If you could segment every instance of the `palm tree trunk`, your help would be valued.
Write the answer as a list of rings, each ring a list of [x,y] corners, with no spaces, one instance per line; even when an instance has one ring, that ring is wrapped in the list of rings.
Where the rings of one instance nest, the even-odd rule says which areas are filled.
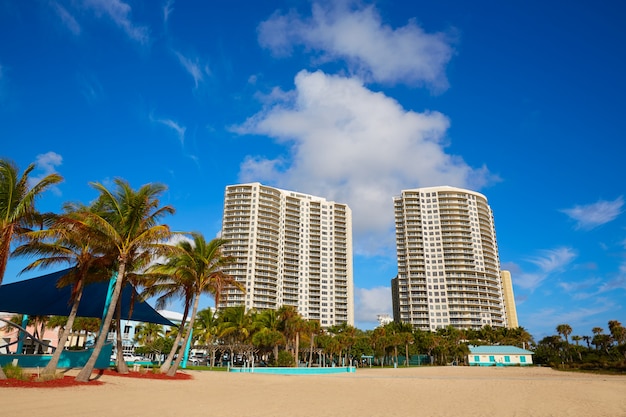
[[[123,343],[122,338],[123,330],[121,324],[121,303],[118,302],[116,309],[116,325],[117,329],[116,334],[116,348],[117,356],[116,354],[117,364],[117,369],[118,373],[123,374],[129,374],[129,369],[124,358]]]
[[[126,266],[126,262],[122,260],[119,266],[117,278],[111,300],[111,304],[104,319],[100,333],[97,338],[92,354],[86,364],[74,379],[79,382],[88,382],[97,360],[105,343],[112,319],[115,312],[115,308],[119,301],[122,288],[122,282],[124,277]]]
[[[409,345],[407,344],[405,344],[405,366],[408,367],[409,367]]]
[[[168,376],[175,376],[177,370],[181,362],[185,355],[187,344],[191,335],[199,303],[199,299],[200,297],[196,295],[194,298],[194,302],[189,324],[188,328],[181,346],[181,349],[177,358],[173,365],[170,367],[167,373]]]
[[[179,348],[179,345],[181,340],[188,314],[189,310],[189,303],[185,303],[185,307],[181,323],[173,345],[171,350],[166,359],[165,363],[161,365],[160,372],[163,373],[168,373],[174,359],[174,357]]]
[[[299,344],[300,336],[299,332],[296,332],[295,339],[294,358],[295,356],[295,366],[298,367],[299,365]]]
[[[55,375],[60,357],[65,348],[65,345],[70,334],[76,317],[78,308],[82,297],[82,280],[77,283],[78,288],[67,322],[57,343],[57,346],[52,357],[44,369],[42,373],[46,374]]]
[[[314,341],[315,333],[311,333],[310,340],[310,348],[308,365],[309,369],[312,365],[313,355]]]
[[[13,236],[14,227],[15,225],[13,223],[9,223],[6,227],[1,230],[0,242],[0,285],[2,284],[3,278],[6,270],[6,266],[9,258],[11,241]],[[0,379],[7,379],[1,369],[0,370]],[[4,376],[4,378],[1,377]]]

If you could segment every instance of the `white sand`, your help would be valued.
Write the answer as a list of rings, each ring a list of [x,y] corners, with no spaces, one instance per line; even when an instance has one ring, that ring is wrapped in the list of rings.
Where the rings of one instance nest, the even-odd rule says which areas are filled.
[[[0,416],[70,416],[88,417],[147,416],[163,417],[186,416],[252,417],[343,416],[347,417],[376,416],[461,416],[465,417],[480,416],[537,416],[626,417],[626,376],[611,376],[558,372],[547,368],[425,367],[390,369],[358,369],[356,373],[318,376],[295,376],[189,371],[195,379],[187,381],[162,381],[103,376],[104,385],[59,389],[30,389],[0,388]]]

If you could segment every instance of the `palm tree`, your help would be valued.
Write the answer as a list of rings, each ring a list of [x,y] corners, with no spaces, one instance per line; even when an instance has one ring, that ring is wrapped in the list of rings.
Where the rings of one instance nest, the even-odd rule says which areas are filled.
[[[288,305],[284,305],[278,310],[281,323],[281,329],[287,340],[291,343],[293,348],[292,353],[297,367],[298,366],[299,346],[300,333],[306,330],[306,323],[299,314],[294,306]]]
[[[94,206],[97,212],[84,212],[81,227],[97,235],[101,243],[107,246],[109,254],[115,255],[117,262],[117,278],[112,292],[111,303],[103,322],[101,331],[89,361],[78,374],[75,380],[84,382],[88,381],[103,346],[120,296],[127,270],[137,265],[146,265],[153,257],[169,253],[168,245],[163,243],[172,236],[169,227],[158,223],[163,216],[174,213],[174,209],[169,206],[160,207],[158,197],[167,188],[159,184],[146,184],[135,192],[125,180],[116,179],[117,190],[114,194],[101,184],[93,182],[92,186],[101,193]]]
[[[163,326],[158,324],[152,323],[146,323],[139,325],[135,328],[135,332],[134,341],[144,346],[149,345],[153,343],[160,338],[165,336],[164,330]]]
[[[234,347],[239,346],[244,343],[248,342],[253,333],[254,327],[253,317],[245,311],[245,306],[241,305],[241,306],[230,307],[220,310],[220,323],[218,327],[218,337],[224,339],[229,348],[231,361],[232,361]]]
[[[173,252],[165,264],[158,264],[150,268],[150,272],[156,274],[164,276],[177,276],[176,280],[186,287],[191,289],[193,305],[189,321],[189,329],[193,329],[201,294],[215,294],[215,282],[226,283],[237,287],[243,291],[244,287],[233,278],[223,273],[222,268],[234,262],[234,258],[223,256],[221,249],[223,245],[227,243],[226,239],[216,238],[207,243],[201,234],[192,232],[193,243],[185,240],[178,243],[179,251]],[[172,376],[174,375],[184,355],[180,353],[173,365],[168,370],[167,375]],[[187,330],[181,346],[186,347],[192,332]]]
[[[31,164],[25,169],[20,177],[16,165],[7,159],[0,159],[0,286],[2,283],[8,260],[12,241],[28,230],[37,222],[39,215],[35,208],[35,201],[45,190],[62,181],[62,177],[56,173],[47,175],[31,186],[29,182],[29,176],[35,168],[35,164]],[[0,366],[0,380],[7,378]]]
[[[567,346],[569,346],[569,341],[568,336],[572,333],[572,329],[570,325],[566,324],[559,324],[561,325],[557,325],[556,329],[558,334],[562,335],[564,338]]]
[[[578,355],[579,361],[582,361],[582,357],[581,348],[579,344],[580,341],[584,338],[578,335],[574,335],[573,334],[572,339],[575,343],[575,347],[574,348]]]
[[[29,180],[29,175],[36,168],[34,164],[29,165],[19,178],[17,167],[11,162],[5,159],[0,159],[0,285],[3,279],[10,252],[10,246],[13,239],[28,231],[31,226],[37,222],[39,217],[34,205],[36,199],[47,189],[53,185],[61,182],[63,178],[57,174],[49,174],[30,187]]]
[[[194,341],[200,346],[202,346],[210,352],[210,359],[209,361],[210,367],[214,367],[215,355],[217,348],[216,344],[218,328],[218,317],[212,308],[208,307],[208,308],[198,311],[194,327]]]
[[[189,312],[193,303],[193,287],[183,274],[164,275],[152,272],[149,268],[146,276],[153,278],[148,278],[142,297],[147,298],[160,294],[156,302],[156,309],[164,309],[170,301],[174,299],[183,299],[183,312],[180,327],[171,329],[169,333],[174,339],[170,351],[160,369],[161,373],[167,373],[180,346],[184,331],[182,331],[189,316]]]
[[[274,363],[278,358],[279,345],[285,343],[285,338],[279,329],[281,325],[277,310],[270,309],[268,310],[264,310],[255,316],[255,326],[258,330],[253,337],[253,343],[258,346],[271,346],[273,353]]]
[[[619,321],[615,320],[608,321],[609,330],[614,341],[619,345],[626,343],[626,329]]]
[[[309,320],[308,325],[306,330],[310,339],[309,354],[308,367],[312,367],[313,356],[313,352],[315,345],[315,337],[321,333],[322,329],[319,320]]]
[[[72,268],[68,273],[61,277],[57,283],[57,287],[72,286],[70,300],[72,307],[60,337],[57,343],[57,347],[51,359],[44,369],[43,374],[54,374],[68,338],[72,330],[85,285],[96,280],[104,280],[111,274],[107,271],[113,263],[111,258],[103,255],[91,244],[92,239],[73,225],[76,213],[67,213],[63,215],[54,217],[48,229],[28,232],[24,236],[28,241],[14,250],[12,256],[38,256],[37,260],[28,265],[22,272],[29,271],[36,268],[44,268],[60,264],[69,264]]]

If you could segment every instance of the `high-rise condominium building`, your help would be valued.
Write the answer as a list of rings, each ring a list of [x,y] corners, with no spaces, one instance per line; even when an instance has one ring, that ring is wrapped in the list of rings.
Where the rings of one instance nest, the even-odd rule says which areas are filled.
[[[323,327],[344,323],[354,325],[352,240],[352,225],[351,210],[347,205],[325,200],[320,197],[268,187],[256,182],[227,186],[225,192],[222,237],[230,241],[224,247],[224,253],[238,260],[224,271],[245,285],[245,294],[233,288],[226,289],[218,307],[244,305],[247,310],[277,309],[284,305],[295,306],[303,318],[318,320]]]
[[[507,323],[493,215],[485,196],[477,192],[446,186],[403,190],[400,197],[394,197],[398,275],[392,282],[392,290],[395,320],[412,324],[414,328],[433,330],[451,325],[458,328],[479,328],[483,326],[506,327]]]
[[[516,328],[519,326],[515,302],[514,298],[514,294],[512,280],[510,271],[502,270],[501,275],[504,301],[507,320],[507,326],[510,328]]]

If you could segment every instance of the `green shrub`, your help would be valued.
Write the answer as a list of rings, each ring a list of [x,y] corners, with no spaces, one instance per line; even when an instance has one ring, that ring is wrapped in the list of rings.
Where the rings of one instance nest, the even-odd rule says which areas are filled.
[[[7,378],[11,379],[24,380],[28,379],[28,375],[24,373],[22,368],[16,365],[10,364],[8,364],[3,367],[3,370]]]
[[[276,365],[280,367],[290,367],[294,366],[295,362],[293,357],[292,354],[286,351],[280,351],[278,355],[278,358],[276,362]]]

